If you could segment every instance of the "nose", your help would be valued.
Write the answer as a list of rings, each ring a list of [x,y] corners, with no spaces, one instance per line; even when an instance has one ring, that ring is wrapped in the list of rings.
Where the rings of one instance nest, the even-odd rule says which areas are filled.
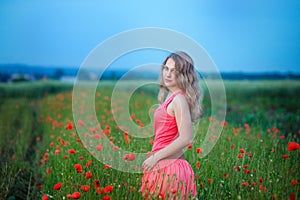
[[[166,73],[167,78],[168,77],[171,77],[171,70],[168,70]]]

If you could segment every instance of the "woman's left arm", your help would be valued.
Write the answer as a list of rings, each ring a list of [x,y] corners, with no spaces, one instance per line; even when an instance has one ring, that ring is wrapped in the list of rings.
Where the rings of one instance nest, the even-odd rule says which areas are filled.
[[[192,142],[192,125],[189,107],[185,98],[183,95],[177,95],[172,101],[174,109],[175,116],[178,128],[179,135],[174,141],[164,148],[158,151],[147,159],[144,162],[142,166],[144,170],[151,170],[154,165],[160,160],[171,156],[176,155]]]

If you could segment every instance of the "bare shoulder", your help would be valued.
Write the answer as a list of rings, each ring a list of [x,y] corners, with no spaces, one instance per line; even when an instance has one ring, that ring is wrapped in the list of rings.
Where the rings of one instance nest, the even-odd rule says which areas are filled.
[[[190,122],[190,112],[189,108],[188,103],[184,95],[182,94],[178,94],[173,100],[174,104],[173,109],[174,107],[174,113],[177,119],[178,118],[178,116],[181,121],[182,119],[186,122]]]
[[[173,100],[175,108],[177,107],[181,107],[185,109],[186,108],[188,108],[188,104],[186,99],[184,95],[183,94],[179,94],[175,96]]]

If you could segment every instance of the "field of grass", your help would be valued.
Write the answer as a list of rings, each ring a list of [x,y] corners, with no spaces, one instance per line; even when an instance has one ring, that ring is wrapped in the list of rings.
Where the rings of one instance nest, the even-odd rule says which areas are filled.
[[[111,106],[111,95],[114,83],[109,81],[102,87],[97,89],[95,96],[95,116],[89,116],[91,120],[95,118],[100,122],[98,127],[91,126],[88,120],[74,121],[72,109],[72,87],[66,84],[45,82],[33,84],[0,85],[0,182],[1,186],[0,199],[134,199],[142,199],[140,188],[142,174],[118,171],[108,164],[99,161],[94,157],[104,152],[110,152],[105,147],[117,152],[121,149],[136,153],[141,152],[146,153],[151,150],[151,138],[138,138],[124,132],[120,124],[116,123],[113,115],[126,108]],[[300,173],[299,169],[300,151],[296,150],[300,141],[300,81],[225,81],[227,104],[227,113],[225,121],[219,121],[210,117],[210,97],[204,84],[204,96],[203,101],[204,115],[200,122],[192,144],[185,150],[185,157],[191,165],[196,176],[198,199],[298,199],[300,195]],[[157,88],[145,86],[136,90],[129,102],[129,108],[130,116],[123,116],[133,121],[139,127],[145,127],[151,122],[148,111],[152,105],[157,104],[156,97]],[[199,147],[203,141],[208,127],[210,123],[217,123],[223,125],[223,131],[212,151],[203,158],[199,153]],[[104,136],[108,138],[112,145],[108,147],[97,145],[97,141]],[[79,135],[76,127],[86,127],[86,133]],[[94,147],[94,156],[87,150],[90,146]],[[81,93],[82,97],[84,103],[85,94]],[[124,158],[123,162],[131,162]],[[82,113],[86,111],[79,107]],[[87,140],[84,136],[92,139]]]

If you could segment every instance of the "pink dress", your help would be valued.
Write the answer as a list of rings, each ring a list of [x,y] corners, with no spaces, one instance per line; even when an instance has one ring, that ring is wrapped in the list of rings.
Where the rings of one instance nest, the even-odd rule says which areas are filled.
[[[163,159],[156,164],[151,171],[148,171],[143,174],[142,181],[141,192],[145,198],[160,197],[158,196],[168,199],[191,199],[196,196],[196,185],[194,179],[194,173],[190,165],[186,160],[182,159]],[[153,153],[169,145],[172,141],[178,137],[178,129],[175,116],[172,116],[167,113],[167,106],[174,98],[179,93],[184,94],[180,91],[173,94],[162,104],[159,107],[154,114],[154,143],[152,149],[152,153]]]

